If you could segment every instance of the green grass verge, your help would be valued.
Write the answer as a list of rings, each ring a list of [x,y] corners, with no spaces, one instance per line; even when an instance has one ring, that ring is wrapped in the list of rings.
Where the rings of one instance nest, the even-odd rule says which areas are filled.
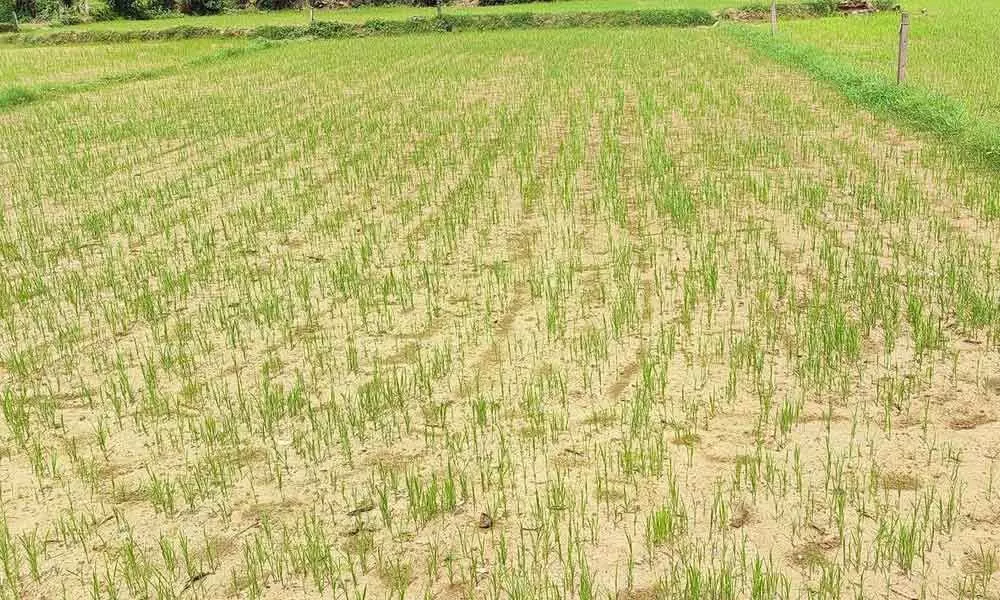
[[[916,130],[933,133],[956,143],[973,159],[987,163],[991,168],[1000,168],[1000,124],[974,117],[958,100],[912,85],[900,85],[884,76],[853,67],[840,59],[812,46],[796,44],[781,36],[773,36],[764,30],[733,27],[728,27],[727,31],[764,55],[781,63],[803,69],[813,77],[831,85],[853,102],[881,116],[891,119]]]
[[[404,21],[388,20],[374,20],[363,23],[353,23],[318,21],[310,25],[264,26],[249,28],[181,27],[158,30],[114,31],[79,30],[40,34],[14,34],[0,37],[0,41],[21,44],[65,44],[95,42],[119,42],[185,39],[207,37],[253,37],[267,39],[289,39],[307,37],[327,39],[463,31],[478,31],[538,28],[654,26],[691,27],[714,25],[716,18],[709,11],[698,9],[670,9],[665,10],[611,11],[568,13],[517,13],[482,15],[451,15],[440,18],[412,18]]]

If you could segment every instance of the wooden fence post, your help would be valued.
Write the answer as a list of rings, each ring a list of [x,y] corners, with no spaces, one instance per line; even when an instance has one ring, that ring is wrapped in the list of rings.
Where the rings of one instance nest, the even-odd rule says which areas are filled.
[[[770,12],[771,30],[772,35],[776,34],[777,30],[777,0],[772,0]]]
[[[908,43],[910,23],[908,13],[904,12],[901,15],[901,20],[899,40],[898,67],[897,72],[897,82],[901,84],[905,81],[908,57]]]

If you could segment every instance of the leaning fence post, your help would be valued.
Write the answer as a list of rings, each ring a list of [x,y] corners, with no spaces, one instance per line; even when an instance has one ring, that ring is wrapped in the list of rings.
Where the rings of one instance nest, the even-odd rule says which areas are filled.
[[[772,35],[776,34],[777,30],[777,0],[772,0],[770,12],[771,30]]]
[[[906,74],[908,55],[908,41],[910,24],[909,19],[909,14],[904,11],[901,15],[901,20],[899,40],[898,67],[897,72],[897,82],[901,84],[906,80]]]

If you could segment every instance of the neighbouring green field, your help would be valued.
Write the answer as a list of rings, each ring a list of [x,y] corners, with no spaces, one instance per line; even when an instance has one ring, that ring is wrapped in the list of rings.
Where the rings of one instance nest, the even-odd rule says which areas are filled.
[[[191,62],[229,49],[248,46],[250,42],[219,39],[208,39],[179,42],[154,42],[71,46],[25,47],[9,46],[0,51],[0,81],[9,86],[35,86],[49,84],[66,84],[90,81],[117,76],[130,72],[177,68]]]
[[[248,28],[269,25],[301,25],[309,23],[309,10],[282,10],[278,11],[244,11],[218,15],[196,16],[178,16],[141,21],[123,20],[96,22],[67,27],[28,27],[29,32],[41,29],[64,30],[153,30],[184,26],[194,26],[228,28]],[[690,8],[716,10],[732,6],[732,0],[558,0],[558,1],[490,6],[444,6],[444,13],[448,15],[521,13],[526,12],[559,13]],[[317,20],[359,23],[374,20],[401,20],[413,17],[432,17],[436,15],[436,8],[396,5],[338,9],[316,10],[314,14]]]
[[[829,88],[747,49],[723,28],[678,30],[644,28],[501,32],[247,45],[230,52],[206,42],[29,50],[0,46],[0,65],[27,83],[170,65],[139,80],[101,79],[0,112],[0,598],[510,598],[721,599],[986,598],[1000,595],[1000,484],[1000,177],[939,140],[910,134],[860,110]]]
[[[997,33],[1000,29],[1000,5],[994,0],[921,0],[901,2],[911,16],[908,79],[911,83],[958,99],[977,115],[1000,123],[1000,46],[997,42]],[[899,18],[898,13],[883,13],[875,15],[835,19],[803,20],[784,23],[781,29],[794,41],[820,47],[847,62],[882,74],[887,78],[895,79],[897,66]]]

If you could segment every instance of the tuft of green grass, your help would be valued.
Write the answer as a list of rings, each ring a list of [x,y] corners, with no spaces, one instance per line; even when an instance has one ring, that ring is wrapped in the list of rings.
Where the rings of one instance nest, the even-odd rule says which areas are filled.
[[[21,86],[12,86],[0,91],[0,108],[11,107],[32,102],[38,99],[41,95],[36,90]]]

